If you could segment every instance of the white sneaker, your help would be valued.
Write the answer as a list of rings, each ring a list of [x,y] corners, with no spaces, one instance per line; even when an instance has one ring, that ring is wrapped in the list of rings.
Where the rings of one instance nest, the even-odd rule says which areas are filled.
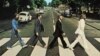
[[[8,50],[12,48],[11,47],[7,47]]]
[[[22,48],[26,48],[27,46],[28,45],[23,45]]]

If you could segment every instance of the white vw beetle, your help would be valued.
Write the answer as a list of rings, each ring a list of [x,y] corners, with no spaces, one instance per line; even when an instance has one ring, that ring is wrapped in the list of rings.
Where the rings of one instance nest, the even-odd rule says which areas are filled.
[[[19,19],[18,17],[19,22],[27,22],[32,20],[32,16],[28,13],[30,12],[26,12],[24,11],[19,13]]]

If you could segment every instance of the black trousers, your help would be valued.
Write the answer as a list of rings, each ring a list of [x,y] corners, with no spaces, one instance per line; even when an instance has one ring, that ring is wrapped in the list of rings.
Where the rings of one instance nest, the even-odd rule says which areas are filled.
[[[40,33],[38,37],[35,33],[34,35],[34,41],[33,39],[34,43],[33,41],[34,44],[33,45],[34,47],[38,40],[39,40],[42,45],[45,46],[46,44],[43,40],[41,35]]]
[[[63,36],[61,35],[57,36],[54,36],[54,38],[50,44],[49,47],[52,48],[57,40],[58,40],[58,37],[60,37],[60,39],[63,45],[63,47],[67,47],[67,45],[65,41],[64,40]]]

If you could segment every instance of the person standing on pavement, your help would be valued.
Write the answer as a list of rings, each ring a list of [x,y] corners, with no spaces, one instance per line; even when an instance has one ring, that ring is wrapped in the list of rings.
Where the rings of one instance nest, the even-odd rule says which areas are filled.
[[[44,29],[43,25],[41,21],[42,15],[41,14],[37,14],[37,19],[35,20],[34,27],[34,38],[35,36],[34,41],[33,43],[35,44],[31,47],[34,47],[37,42],[36,38],[37,39],[38,39],[42,45],[42,47],[46,47],[46,45],[42,38],[42,37],[41,33],[45,30]]]
[[[64,40],[63,35],[65,35],[65,34],[62,29],[62,25],[61,21],[63,18],[62,14],[61,16],[60,14],[59,16],[56,23],[55,28],[56,26],[55,30],[54,34],[53,32],[54,38],[51,43],[50,42],[49,48],[53,48],[54,45],[58,38],[59,36],[60,38],[64,48],[67,48],[67,45],[65,41]]]
[[[16,17],[12,19],[11,25],[12,25],[11,37],[8,43],[7,48],[8,49],[12,48],[12,43],[15,37],[15,34],[18,39],[22,47],[23,48],[27,47],[27,46],[21,38],[20,34],[19,36],[19,31],[18,26],[19,28],[18,21],[18,17],[20,16],[16,15]]]
[[[85,22],[86,16],[84,12],[83,12],[80,17],[78,23],[78,27],[75,32],[76,35],[77,33],[77,37],[75,41],[71,44],[69,48],[72,50],[75,50],[72,48],[74,48],[76,44],[80,41],[83,41],[84,47],[84,49],[87,49],[86,39],[84,31],[85,27]]]

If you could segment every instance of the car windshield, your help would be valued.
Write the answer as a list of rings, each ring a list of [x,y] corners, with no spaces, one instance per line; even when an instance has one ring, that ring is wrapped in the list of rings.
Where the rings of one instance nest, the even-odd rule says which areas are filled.
[[[20,15],[27,15],[24,13],[20,13]]]

